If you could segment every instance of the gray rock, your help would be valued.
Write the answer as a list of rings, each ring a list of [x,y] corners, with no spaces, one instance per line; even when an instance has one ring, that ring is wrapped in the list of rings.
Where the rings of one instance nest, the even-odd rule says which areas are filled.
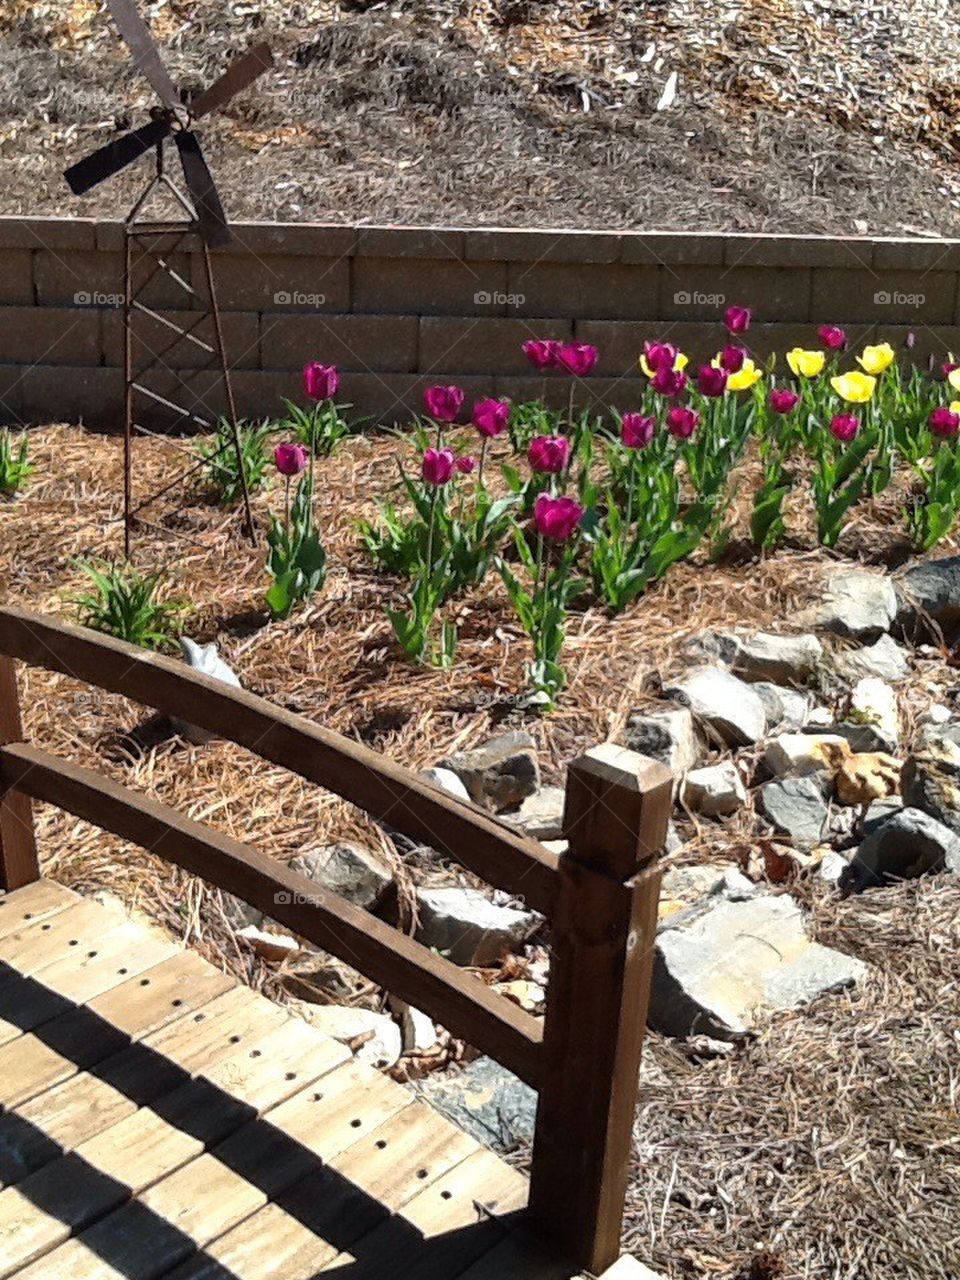
[[[699,908],[668,921],[657,935],[649,1020],[654,1029],[675,1037],[705,1034],[725,1041],[751,1030],[764,1013],[797,1008],[827,992],[849,986],[861,978],[867,968],[862,962],[809,940],[799,906],[790,896],[757,895],[746,900],[710,899]]]
[[[684,842],[679,833],[675,824],[672,819],[668,823],[666,838],[664,848],[665,854],[672,854],[682,847]]]
[[[932,736],[905,760],[901,782],[903,801],[906,806],[922,810],[960,835],[960,747],[949,734],[950,726],[945,726],[936,736]]]
[[[722,891],[725,884],[725,875],[728,870],[732,870],[732,864],[703,864],[667,868],[662,878],[660,898],[662,904],[676,904],[680,907],[691,905],[701,899]]]
[[[902,626],[923,631],[928,626],[927,619],[931,619],[951,638],[956,635],[960,622],[960,556],[953,556],[917,564],[907,571],[897,582],[899,620]]]
[[[882,575],[860,570],[843,570],[829,575],[823,600],[810,610],[805,610],[798,619],[799,625],[810,625],[819,630],[823,630],[872,642],[889,629],[897,614],[898,603],[892,580]]]
[[[493,904],[478,890],[453,887],[445,888],[423,889],[419,891],[420,925],[417,936],[422,943],[445,954],[455,963],[463,965],[489,965],[506,953],[517,948],[539,926],[541,919],[536,913]]]
[[[473,750],[455,755],[442,763],[442,767],[449,769],[459,777],[473,802],[495,812],[517,805],[537,791],[540,784],[540,771],[533,738],[525,732],[517,731],[501,735]]]
[[[236,896],[225,891],[221,891],[220,896],[221,908],[224,916],[234,931],[239,933],[242,929],[250,927],[260,928],[264,920],[264,913]]]
[[[435,1108],[480,1143],[502,1153],[509,1152],[532,1139],[536,1116],[537,1096],[535,1091],[491,1058],[481,1057],[470,1063],[460,1072],[443,1074],[431,1073],[415,1084],[418,1092]]]
[[[874,800],[870,805],[861,826],[861,836],[865,838],[884,824],[892,817],[902,811],[904,806],[901,800],[897,798]]]
[[[746,636],[714,632],[704,632],[692,638],[685,647],[692,655],[721,663],[748,681],[764,681],[805,683],[823,661],[823,650],[819,640],[813,634],[781,635],[761,632]]]
[[[751,745],[763,736],[767,724],[762,702],[750,686],[720,667],[703,666],[692,669],[664,689],[664,696],[687,707],[719,735],[729,746]]]
[[[750,681],[762,680],[767,681],[805,683],[821,665],[824,656],[821,642],[813,634],[804,634],[780,636],[767,633],[757,633],[741,641],[738,653],[732,665],[735,672]]]
[[[841,888],[854,892],[890,881],[915,878],[926,873],[947,870],[954,872],[960,871],[960,836],[928,814],[918,809],[908,807],[903,809],[879,825],[864,839],[840,880]]]
[[[692,770],[685,777],[682,790],[683,802],[692,811],[708,816],[720,816],[732,814],[741,808],[746,801],[746,791],[733,761],[726,761],[719,764]]]
[[[425,781],[463,801],[470,802],[470,796],[460,777],[450,769],[441,767],[433,767],[421,771],[420,775]]]
[[[736,867],[731,866],[725,870],[723,878],[722,893],[729,901],[741,901],[755,896],[757,892],[757,886]]]
[[[819,879],[827,883],[834,884],[838,883],[848,867],[847,859],[840,853],[831,849],[826,852],[818,868]]]
[[[909,675],[908,653],[888,635],[884,634],[871,646],[841,652],[834,656],[833,665],[837,673],[847,680],[854,681],[866,677],[876,677],[896,683]]]
[[[356,905],[370,910],[376,905],[393,881],[392,873],[380,858],[370,850],[348,842],[338,842],[294,857],[289,864],[290,868],[304,875]]]
[[[557,786],[545,786],[533,795],[524,800],[518,810],[501,815],[503,819],[526,835],[538,840],[555,840],[562,837],[563,816],[565,800],[565,788]]]
[[[766,732],[780,728],[789,730],[802,728],[807,722],[812,706],[812,696],[806,693],[765,681],[757,681],[752,684],[752,688],[763,704],[766,720]]]
[[[624,736],[624,744],[630,749],[650,757],[666,765],[673,771],[675,791],[678,789],[684,775],[699,764],[705,752],[705,743],[690,711],[685,708],[648,712],[633,712],[629,718]]]
[[[185,636],[180,636],[179,642],[184,662],[193,670],[236,688],[242,688],[239,678],[228,665],[220,658],[217,645],[213,643],[202,645]],[[205,729],[174,717],[170,718],[175,733],[193,743],[202,745],[215,739],[216,735]]]
[[[820,842],[829,811],[820,781],[812,777],[787,778],[767,783],[759,790],[763,811],[777,830],[790,836],[800,848],[809,848]]]

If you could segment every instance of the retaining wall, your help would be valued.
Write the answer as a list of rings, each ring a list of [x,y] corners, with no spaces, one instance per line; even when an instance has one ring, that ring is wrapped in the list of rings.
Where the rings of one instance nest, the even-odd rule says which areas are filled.
[[[540,395],[543,381],[530,373],[519,347],[531,336],[594,342],[602,353],[597,371],[576,390],[581,401],[630,407],[639,388],[635,362],[644,338],[663,336],[700,359],[714,352],[722,339],[721,312],[732,303],[751,305],[758,317],[749,339],[755,354],[816,343],[815,326],[827,321],[846,326],[854,343],[915,335],[914,359],[942,358],[960,348],[960,241],[739,235],[260,224],[237,224],[235,244],[214,254],[219,298],[240,413],[250,418],[274,414],[284,396],[300,399],[299,370],[309,358],[338,364],[345,374],[341,398],[381,423],[407,419],[431,383],[457,381],[471,394]],[[122,226],[97,220],[0,218],[0,415],[9,422],[83,421],[98,427],[119,427],[122,415]],[[197,401],[214,412],[221,408],[211,374],[195,382]],[[152,299],[159,309],[182,309],[184,296],[164,283]],[[176,265],[187,279],[199,280],[202,259],[178,253]],[[566,401],[569,380],[547,381],[547,396]],[[184,348],[167,356],[169,365],[190,368],[190,353]]]

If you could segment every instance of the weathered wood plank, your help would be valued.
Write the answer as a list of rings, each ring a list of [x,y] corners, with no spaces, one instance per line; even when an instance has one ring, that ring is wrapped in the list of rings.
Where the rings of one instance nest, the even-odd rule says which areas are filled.
[[[110,911],[97,902],[81,900],[46,920],[35,922],[0,939],[0,961],[28,976],[43,966],[45,962],[58,960],[75,953],[78,957],[90,949],[95,949],[103,932],[123,922],[123,917],[118,911]]]
[[[71,890],[50,880],[41,880],[0,896],[0,940],[30,924],[49,917],[81,901],[80,896]]]
[[[517,835],[491,817],[437,789],[408,770],[361,745],[245,691],[234,689],[172,660],[128,644],[10,606],[0,609],[0,652],[122,695],[214,732],[338,794],[406,835],[423,841],[466,866],[491,883],[524,897],[531,906],[549,915],[555,899],[557,858],[539,843]]]
[[[164,857],[191,872],[207,878],[271,915],[290,929],[345,960],[411,1004],[428,1010],[446,1027],[481,1048],[531,1084],[538,1083],[542,1029],[538,1020],[493,992],[489,987],[382,921],[246,845],[195,822],[166,805],[134,793],[107,779],[30,747],[19,746],[0,750],[0,770],[14,785]]]

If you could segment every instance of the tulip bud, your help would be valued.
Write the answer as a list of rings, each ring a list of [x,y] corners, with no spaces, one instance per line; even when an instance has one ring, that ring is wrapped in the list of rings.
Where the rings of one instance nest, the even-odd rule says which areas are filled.
[[[455,421],[463,405],[465,396],[463,390],[456,385],[449,386],[435,386],[428,388],[424,394],[425,405],[428,413],[435,421],[450,423]]]
[[[446,448],[441,449],[431,448],[425,451],[422,461],[421,473],[424,481],[429,484],[437,487],[445,485],[451,478],[455,467],[455,456],[452,449]]]
[[[540,436],[533,439],[528,449],[528,459],[532,469],[537,472],[557,474],[563,471],[569,460],[571,448],[570,442],[564,436]]]
[[[585,513],[584,508],[572,498],[568,497],[553,498],[546,494],[540,494],[536,501],[534,509],[534,519],[537,530],[543,536],[560,542],[570,538],[582,520]]]
[[[278,472],[288,478],[298,475],[305,470],[309,462],[310,455],[308,449],[302,445],[294,443],[279,444],[274,451],[274,461]]]
[[[621,439],[626,448],[637,449],[643,448],[650,444],[654,437],[656,429],[656,422],[654,418],[637,413],[628,413],[623,416],[621,426]]]

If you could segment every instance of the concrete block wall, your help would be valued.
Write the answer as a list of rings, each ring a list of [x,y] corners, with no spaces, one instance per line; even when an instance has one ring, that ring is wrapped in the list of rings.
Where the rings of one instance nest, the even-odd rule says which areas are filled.
[[[855,344],[914,335],[913,359],[940,361],[960,349],[960,241],[741,235],[262,224],[237,224],[235,244],[214,254],[216,281],[239,408],[249,418],[276,414],[284,397],[300,399],[300,367],[311,358],[342,367],[342,399],[378,422],[404,421],[421,406],[423,389],[432,383],[458,381],[470,395],[501,394],[517,398],[542,394],[545,381],[530,371],[519,348],[531,336],[594,342],[602,355],[594,375],[576,387],[581,403],[630,408],[641,386],[635,363],[645,337],[675,341],[695,359],[709,357],[723,340],[722,313],[731,303],[753,306],[756,318],[748,343],[759,357],[797,345],[816,346],[816,327],[825,322],[844,324]],[[123,231],[121,224],[90,220],[0,218],[0,420],[11,422],[83,421],[99,428],[120,428],[122,415],[122,291]],[[183,321],[192,299],[161,275],[153,284],[150,305]],[[203,373],[194,380],[195,403],[212,413],[221,410],[215,378]],[[204,275],[201,255],[178,251],[172,265],[199,290]],[[186,344],[165,357],[171,370],[191,371],[194,357]],[[547,379],[546,396],[566,403],[568,379]],[[176,374],[155,375],[160,392],[175,388]],[[156,342],[166,346],[162,323],[156,322]],[[155,339],[147,324],[143,340],[150,347]]]

